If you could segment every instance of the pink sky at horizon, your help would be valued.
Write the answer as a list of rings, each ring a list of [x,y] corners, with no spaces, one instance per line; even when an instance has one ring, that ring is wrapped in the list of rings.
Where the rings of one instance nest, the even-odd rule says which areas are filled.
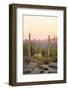
[[[54,36],[57,37],[57,28],[58,30],[57,25],[57,17],[43,16],[24,16],[24,39],[28,39],[29,38],[29,34],[30,32],[31,36],[32,41],[34,39],[39,40],[43,40],[47,39],[50,34],[50,37],[53,38]]]

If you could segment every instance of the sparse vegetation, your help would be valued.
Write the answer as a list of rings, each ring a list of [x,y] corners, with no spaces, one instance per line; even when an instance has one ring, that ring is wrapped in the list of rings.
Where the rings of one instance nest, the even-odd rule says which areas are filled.
[[[23,49],[23,55],[24,69],[23,73],[25,74],[34,73],[34,72],[37,73],[45,73],[43,72],[48,70],[48,68],[44,68],[43,69],[43,65],[46,67],[45,65],[49,65],[51,66],[49,67],[53,69],[55,69],[52,67],[56,67],[55,68],[57,71],[57,66],[55,66],[50,65],[51,63],[56,63],[57,65],[57,46],[58,45],[54,46],[55,45],[51,46],[48,44],[50,46],[45,47],[45,46],[42,42],[42,44],[35,42],[32,41],[28,42],[30,41],[26,42],[24,40]],[[30,69],[30,65],[34,66],[35,67],[31,67],[32,68],[30,72],[30,70],[31,69],[27,70],[29,67]],[[29,48],[29,43],[30,45],[30,51]],[[29,52],[30,54],[32,56],[29,56]],[[42,71],[40,71],[41,69],[39,68],[42,68]],[[48,72],[51,73],[51,71]],[[55,72],[57,72],[56,70]]]

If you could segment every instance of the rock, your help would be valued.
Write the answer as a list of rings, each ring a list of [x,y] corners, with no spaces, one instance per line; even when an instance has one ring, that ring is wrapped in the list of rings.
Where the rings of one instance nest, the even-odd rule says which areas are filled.
[[[34,74],[39,74],[40,71],[38,67],[35,67],[33,71],[31,72]]]
[[[48,73],[57,73],[57,69],[48,68]]]
[[[44,65],[43,63],[42,68],[48,68],[49,66],[45,64]]]

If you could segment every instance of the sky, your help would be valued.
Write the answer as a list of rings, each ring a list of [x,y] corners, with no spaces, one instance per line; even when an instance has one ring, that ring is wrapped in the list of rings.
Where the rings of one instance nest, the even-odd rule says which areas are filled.
[[[24,25],[23,23],[24,28],[23,26],[24,30],[24,39],[28,39],[29,35],[30,32],[31,36],[31,40],[35,39],[40,40],[44,40],[48,38],[48,36],[49,34],[52,39],[54,36],[57,37],[57,28],[58,30],[57,25],[57,17],[51,16],[30,16],[26,15],[24,16],[23,17],[23,21]]]

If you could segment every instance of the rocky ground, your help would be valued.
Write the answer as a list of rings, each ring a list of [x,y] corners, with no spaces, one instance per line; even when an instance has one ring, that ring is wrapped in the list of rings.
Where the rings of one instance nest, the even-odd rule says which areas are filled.
[[[31,61],[28,63],[24,63],[23,70],[23,74],[40,74],[47,73],[45,74],[50,73],[57,73],[57,62],[52,62],[48,64],[49,63],[44,63],[39,65],[37,62],[33,62]]]

